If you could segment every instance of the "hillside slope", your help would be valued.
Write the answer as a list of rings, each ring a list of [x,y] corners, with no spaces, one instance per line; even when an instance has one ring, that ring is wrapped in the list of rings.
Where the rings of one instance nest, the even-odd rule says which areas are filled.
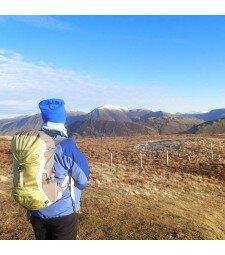
[[[39,130],[43,122],[40,114],[34,114],[36,115],[28,116],[21,116],[17,118],[0,120],[0,134],[3,135],[12,135],[19,131],[25,130],[23,131],[30,130]]]
[[[95,120],[88,120],[84,121],[78,121],[68,126],[68,133],[71,137],[75,134],[77,134],[81,136],[89,136],[93,137],[100,136],[122,136],[139,135],[143,135],[158,134],[156,130],[152,128],[139,124],[131,122],[117,122],[113,121]]]
[[[220,119],[218,120],[205,122],[196,126],[193,127],[187,131],[187,133],[192,134],[211,134],[209,135],[218,134],[224,134],[225,132],[225,119]]]
[[[142,125],[150,127],[156,130],[160,134],[175,134],[180,132],[184,132],[188,130],[192,127],[203,122],[202,120],[196,119],[186,118],[171,116],[161,116],[163,117],[153,118],[143,120],[136,122],[141,124],[143,124]]]

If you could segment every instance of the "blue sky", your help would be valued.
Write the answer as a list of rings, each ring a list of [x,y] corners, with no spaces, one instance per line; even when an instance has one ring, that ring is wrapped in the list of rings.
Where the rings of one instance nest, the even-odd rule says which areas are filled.
[[[161,110],[169,112],[191,112],[206,111],[217,108],[225,108],[225,16],[220,16],[0,16],[0,117],[6,117],[21,114],[27,114],[39,111],[37,104],[40,100],[50,97],[65,98],[67,110],[76,110],[89,111],[96,107],[106,104],[111,104],[131,108],[146,108],[154,111]]]

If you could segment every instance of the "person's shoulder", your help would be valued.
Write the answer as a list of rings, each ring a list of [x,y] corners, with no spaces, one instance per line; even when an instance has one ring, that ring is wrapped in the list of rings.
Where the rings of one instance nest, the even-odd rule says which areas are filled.
[[[62,147],[67,146],[76,146],[76,145],[75,141],[71,138],[65,138],[64,140],[60,142],[60,144]]]
[[[72,139],[71,138],[67,138],[65,139],[61,142],[60,143],[61,149],[62,147],[63,152],[67,152],[67,153],[71,151],[76,150],[77,148],[76,142]]]

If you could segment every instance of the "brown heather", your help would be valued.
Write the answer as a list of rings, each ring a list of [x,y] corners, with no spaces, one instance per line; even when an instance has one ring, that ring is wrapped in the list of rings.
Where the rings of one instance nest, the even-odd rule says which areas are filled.
[[[96,138],[86,138],[78,139],[77,143],[88,159],[92,172],[89,186],[83,193],[79,227],[79,239],[206,239],[225,239],[225,150],[225,136],[189,135],[168,135],[160,136],[153,136],[114,137]],[[26,211],[15,203],[11,197],[12,179],[10,171],[11,161],[10,140],[6,138],[0,138],[0,200],[1,204],[0,211],[0,239],[34,239],[32,229],[26,218]],[[140,166],[140,152],[142,153],[143,163],[143,170]],[[166,161],[166,150],[168,150],[169,160],[169,166]],[[110,156],[111,152],[113,165],[110,167]],[[211,142],[213,146],[213,161],[211,151]],[[148,143],[152,141],[158,143]]]

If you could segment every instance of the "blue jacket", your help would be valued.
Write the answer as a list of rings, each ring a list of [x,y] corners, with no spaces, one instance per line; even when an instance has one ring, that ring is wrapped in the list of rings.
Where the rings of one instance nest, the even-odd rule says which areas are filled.
[[[90,171],[87,160],[83,154],[78,148],[75,142],[70,139],[66,139],[56,146],[55,153],[55,161],[54,165],[55,171],[55,177],[59,186],[61,185],[64,179],[68,174],[70,170],[71,174],[75,181],[75,185],[74,189],[75,195],[75,203],[76,211],[80,210],[81,202],[81,192],[87,185],[89,179]],[[64,191],[62,198],[53,204],[48,207],[41,210],[30,211],[31,214],[35,216],[40,218],[47,219],[59,217],[68,215],[74,212],[74,207],[73,205],[69,187]],[[62,136],[57,135],[54,139],[58,139]]]

